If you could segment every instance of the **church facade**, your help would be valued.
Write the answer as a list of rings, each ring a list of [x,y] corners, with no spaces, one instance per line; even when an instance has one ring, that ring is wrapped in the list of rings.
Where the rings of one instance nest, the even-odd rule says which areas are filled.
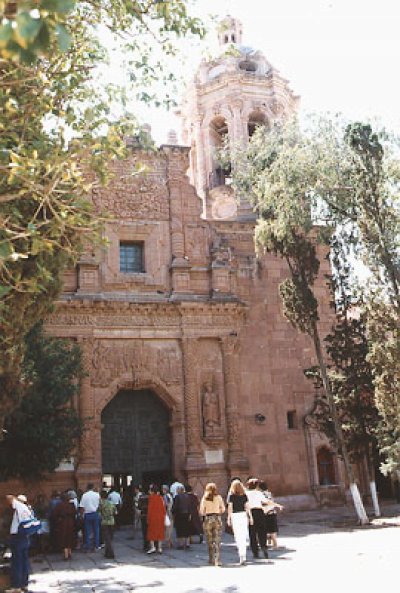
[[[223,491],[231,477],[255,475],[264,478],[275,495],[291,497],[295,504],[310,505],[343,492],[342,469],[326,443],[306,425],[313,403],[313,386],[304,378],[303,369],[314,363],[311,340],[295,331],[283,317],[277,288],[288,272],[279,257],[255,254],[254,239],[255,217],[248,202],[237,203],[229,183],[230,172],[220,167],[215,153],[227,137],[238,145],[247,143],[256,126],[288,117],[297,108],[298,100],[286,82],[261,53],[242,45],[241,22],[228,16],[219,31],[220,53],[214,60],[202,61],[181,107],[184,147],[170,134],[169,142],[150,154],[133,145],[129,159],[111,164],[115,176],[106,189],[96,188],[91,196],[96,209],[109,215],[105,230],[108,246],[85,252],[75,269],[65,273],[64,291],[45,327],[50,334],[75,340],[81,345],[87,372],[76,404],[86,427],[77,453],[50,480],[55,486],[86,485],[88,480],[100,483],[106,475],[119,484],[164,481],[176,476],[200,491],[206,482],[214,480]],[[328,264],[321,262],[322,334],[329,328],[329,299],[323,279]],[[146,174],[133,175],[138,162],[146,164]]]

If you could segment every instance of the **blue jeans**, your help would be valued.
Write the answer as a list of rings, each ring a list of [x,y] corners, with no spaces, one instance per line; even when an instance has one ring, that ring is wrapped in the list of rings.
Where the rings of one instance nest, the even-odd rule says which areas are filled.
[[[16,535],[11,535],[10,541],[10,545],[12,553],[11,564],[11,584],[13,588],[23,588],[28,586],[30,568],[29,563],[29,539],[27,536],[15,534]]]
[[[91,534],[93,536],[95,549],[100,547],[100,518],[98,512],[93,512],[91,513],[84,513],[84,545],[85,549],[90,549]]]

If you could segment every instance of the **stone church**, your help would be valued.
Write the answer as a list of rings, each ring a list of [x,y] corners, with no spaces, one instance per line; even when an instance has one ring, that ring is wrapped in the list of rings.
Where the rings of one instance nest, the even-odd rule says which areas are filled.
[[[166,144],[150,154],[131,142],[130,158],[112,164],[115,177],[106,189],[96,188],[91,197],[96,208],[110,215],[105,231],[108,247],[85,253],[76,268],[65,274],[64,292],[46,326],[50,334],[75,340],[82,346],[87,372],[77,404],[86,428],[78,452],[51,477],[53,485],[85,487],[87,481],[113,480],[117,484],[164,482],[176,476],[200,491],[206,482],[215,481],[223,492],[232,476],[258,476],[266,479],[271,490],[295,505],[310,505],[343,492],[343,471],[328,445],[308,427],[307,417],[313,406],[313,387],[303,376],[303,369],[314,363],[311,340],[295,331],[282,315],[278,287],[288,272],[283,261],[270,255],[256,255],[254,244],[255,215],[247,201],[238,203],[230,186],[230,172],[220,167],[215,153],[227,138],[244,146],[257,126],[288,117],[298,107],[298,98],[281,75],[258,50],[242,45],[242,24],[227,16],[219,29],[220,54],[212,60],[203,60],[186,92],[181,108],[183,146],[172,132]],[[329,328],[329,305],[322,278],[318,290],[325,298],[321,313],[322,333]],[[146,164],[146,174],[133,175],[137,162]],[[323,262],[321,276],[328,271]]]

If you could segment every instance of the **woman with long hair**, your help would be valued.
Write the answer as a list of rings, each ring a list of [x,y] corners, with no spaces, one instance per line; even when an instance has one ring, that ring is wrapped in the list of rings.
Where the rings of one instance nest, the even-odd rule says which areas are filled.
[[[216,483],[207,483],[203,496],[200,503],[200,513],[204,518],[204,531],[207,539],[209,556],[209,564],[217,566],[221,566],[220,553],[222,526],[222,515],[225,511],[225,506],[222,498],[218,493]]]
[[[147,516],[147,539],[149,542],[149,548],[147,553],[150,554],[157,552],[162,553],[162,543],[165,537],[165,520],[166,510],[163,498],[160,493],[160,489],[157,485],[153,484],[150,487],[149,492]]]
[[[248,535],[248,524],[253,525],[253,519],[247,497],[242,483],[238,478],[232,481],[230,488],[227,501],[228,505],[228,515],[227,522],[232,528],[239,555],[239,561],[241,565],[244,565],[246,561],[246,551]]]

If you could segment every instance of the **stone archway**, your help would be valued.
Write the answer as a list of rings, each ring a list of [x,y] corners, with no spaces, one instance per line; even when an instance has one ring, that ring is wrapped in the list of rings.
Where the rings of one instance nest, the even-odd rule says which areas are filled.
[[[148,483],[152,481],[165,481],[171,477],[172,467],[171,426],[170,428],[171,411],[152,389],[129,389],[125,388],[119,390],[101,411],[102,475],[121,476],[127,477],[135,483]]]

